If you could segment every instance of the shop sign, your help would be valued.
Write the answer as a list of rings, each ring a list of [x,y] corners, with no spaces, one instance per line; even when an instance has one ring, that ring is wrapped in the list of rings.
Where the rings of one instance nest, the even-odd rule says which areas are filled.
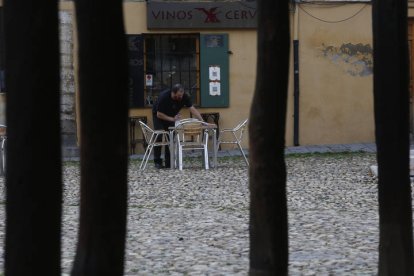
[[[240,29],[257,28],[257,16],[256,1],[219,2],[157,2],[149,1],[147,4],[147,29],[225,29],[238,28]]]

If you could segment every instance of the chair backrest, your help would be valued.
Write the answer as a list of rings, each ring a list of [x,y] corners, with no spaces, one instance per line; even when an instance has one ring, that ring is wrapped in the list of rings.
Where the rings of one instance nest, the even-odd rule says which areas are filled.
[[[204,131],[202,128],[202,122],[198,120],[196,121],[191,120],[189,121],[183,121],[179,123],[176,127],[176,131],[178,139],[180,143],[191,142],[197,142],[201,143],[203,140],[203,135]]]
[[[184,118],[186,119],[182,119],[175,122],[175,125],[176,127],[183,123],[188,122],[201,122],[201,121],[195,118]]]
[[[168,138],[168,132],[163,130],[154,130],[147,125],[143,122],[139,121],[142,131],[142,132],[147,143],[156,146],[166,145],[169,143]],[[163,138],[159,141],[156,141],[158,136],[159,138],[160,136]]]
[[[246,119],[240,123],[232,130],[235,138],[236,138],[238,142],[242,142],[241,141],[243,137],[243,134],[247,126],[248,119]]]
[[[147,143],[150,143],[151,141],[151,137],[153,136],[154,132],[150,127],[143,122],[141,121],[139,121],[139,123],[141,127],[144,138]]]

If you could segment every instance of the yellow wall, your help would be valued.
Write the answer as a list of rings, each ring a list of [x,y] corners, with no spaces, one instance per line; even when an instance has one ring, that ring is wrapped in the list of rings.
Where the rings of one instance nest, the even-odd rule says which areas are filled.
[[[368,63],[372,61],[372,42],[371,5],[364,3],[308,4],[300,3],[291,14],[291,23],[292,39],[299,39],[300,104],[299,115],[299,145],[371,142],[375,141],[374,132],[372,70]],[[230,108],[200,108],[200,112],[220,112],[220,127],[231,127],[249,116],[251,100],[254,92],[256,72],[257,36],[255,30],[206,30],[201,33],[225,32],[229,34],[229,48],[233,54],[229,55],[230,67]],[[124,9],[126,34],[135,34],[155,32],[168,33],[199,32],[199,30],[176,30],[170,31],[166,30],[150,31],[146,29],[146,2],[124,2]],[[286,131],[286,145],[293,145],[293,46],[291,52],[291,64],[289,81],[287,122]],[[131,115],[146,115],[151,126],[151,110],[147,108],[129,110]],[[74,11],[73,1],[60,2],[60,9]],[[414,0],[408,0],[408,17],[414,17]],[[76,30],[74,29],[74,55],[77,56]],[[243,146],[248,147],[246,134]],[[74,68],[77,72],[77,63],[75,58]],[[184,115],[189,116],[188,111],[184,110]]]
[[[372,61],[372,45],[371,6],[366,4],[328,5],[313,5],[301,4],[297,10],[298,14],[298,23],[297,30],[299,42],[300,80],[299,145],[374,142],[374,137],[372,70],[368,64]],[[293,125],[293,106],[291,105],[288,112],[288,125]],[[289,137],[286,143],[290,146],[293,142]],[[293,96],[292,88],[288,95]]]
[[[297,26],[292,13],[292,39],[295,28],[297,32],[300,45],[299,51],[300,63],[300,84],[299,141],[300,145],[368,142],[374,142],[373,100],[372,91],[372,73],[364,61],[372,61],[372,52],[364,53],[353,52],[347,54],[340,46],[347,45],[353,49],[372,49],[371,6],[366,4],[328,5],[310,5],[302,4],[298,11],[298,22]],[[251,100],[254,92],[256,70],[257,38],[256,31],[250,30],[219,30],[229,33],[229,47],[233,53],[230,57],[230,108],[200,109],[201,112],[220,112],[220,127],[231,127],[235,125],[241,120],[249,116]],[[126,32],[130,34],[151,32],[146,29],[146,10],[145,3],[130,3],[125,3]],[[293,67],[291,66],[289,89],[286,142],[288,146],[293,144]],[[145,115],[151,118],[151,111],[147,109],[132,109],[130,115]],[[345,21],[336,23],[328,23],[315,19],[311,15],[326,21]],[[169,31],[161,30],[157,32],[186,32],[179,30]],[[248,146],[247,139],[244,140],[244,147]],[[202,31],[211,33],[215,31]]]
[[[414,17],[414,0],[408,0],[408,17]]]
[[[372,61],[372,43],[371,4],[357,3],[326,5],[314,5],[301,3],[291,15],[292,40],[296,37],[299,41],[300,100],[299,125],[299,145],[374,142],[373,96],[372,77],[372,66],[368,63]],[[229,33],[229,48],[233,54],[229,55],[230,65],[230,108],[200,108],[200,112],[220,112],[220,127],[231,127],[249,116],[251,100],[254,92],[256,72],[257,35],[255,30],[203,30],[202,33]],[[125,27],[127,34],[135,34],[155,32],[168,33],[199,32],[199,30],[176,30],[170,31],[166,30],[150,31],[146,29],[146,2],[141,2],[124,2]],[[293,142],[293,46],[291,52],[291,65],[290,69],[286,143],[289,147]],[[129,110],[131,115],[146,115],[151,126],[151,110],[147,108]],[[73,10],[73,2],[62,2],[60,8],[66,10]],[[409,16],[414,17],[414,1],[409,1]],[[76,30],[74,30],[74,54],[77,54]],[[248,147],[246,134],[243,146]],[[186,109],[183,115],[190,116]],[[77,71],[77,63],[74,70]]]
[[[374,142],[374,133],[372,75],[366,62],[372,59],[372,52],[365,51],[372,48],[371,5],[363,3],[316,5],[301,3],[291,15],[292,39],[297,38],[299,42],[299,66],[300,78],[299,145]],[[242,120],[249,117],[251,100],[254,92],[256,73],[257,35],[255,30],[203,30],[202,33],[229,33],[229,47],[232,53],[229,57],[230,63],[230,106],[226,108],[200,108],[200,112],[220,112],[220,128],[233,127]],[[146,27],[146,2],[124,2],[125,29],[127,34],[200,32],[200,30],[167,30],[149,31]],[[290,69],[288,106],[286,134],[286,145],[293,146],[293,46],[291,52],[292,65]],[[146,115],[152,126],[151,109],[147,108],[130,109],[130,116]],[[60,9],[74,11],[73,1],[60,2]],[[76,29],[74,29],[74,47],[75,73],[77,70],[76,54],[77,56]],[[414,16],[414,9],[409,8],[409,15]],[[248,147],[247,134],[243,146]],[[184,115],[189,116],[188,111],[184,110]],[[409,7],[414,5],[409,1]]]
[[[331,5],[326,6],[301,4],[297,11],[297,19],[295,23],[293,12],[291,21],[292,39],[296,33],[300,43],[299,53],[300,61],[300,86],[299,141],[300,145],[368,142],[374,142],[374,128],[372,98],[372,74],[362,76],[358,75],[358,68],[345,61],[347,57],[355,62],[362,58],[369,59],[369,57],[359,55],[347,56],[339,51],[344,44],[357,45],[372,45],[371,22],[371,6],[363,4]],[[229,55],[230,67],[230,108],[200,108],[200,112],[220,112],[220,127],[233,127],[244,118],[248,118],[255,85],[257,45],[256,30],[206,30],[201,33],[225,32],[229,34],[229,47],[233,54]],[[146,2],[125,2],[124,6],[125,26],[126,33],[135,34],[156,32],[161,33],[170,33],[196,32],[200,30],[167,30],[149,31],[146,27]],[[287,146],[293,145],[293,65],[290,70],[286,141]],[[130,109],[130,116],[146,115],[151,126],[151,109],[147,108]],[[315,19],[310,14],[320,19],[330,21],[345,20],[339,23],[328,23]],[[66,9],[74,8],[71,3],[66,3],[61,6]],[[248,147],[247,134],[242,145]],[[183,109],[184,116],[189,116],[188,111]],[[293,63],[293,46],[290,55]],[[328,48],[333,50],[327,53]]]
[[[229,108],[199,108],[199,112],[220,112],[220,117],[219,124],[221,128],[231,128],[235,126],[244,119],[249,117],[250,105],[254,90],[256,67],[256,40],[257,38],[255,30],[217,30],[219,31],[208,30],[200,33],[221,33],[225,32],[229,34],[229,49],[233,54],[229,55],[230,69],[230,79],[229,83],[230,91],[230,101]],[[154,33],[171,33],[198,32],[198,30],[192,30],[188,31],[176,30],[170,31],[166,30],[150,31],[146,29],[146,4],[142,2],[135,3],[131,2],[124,3],[125,28],[127,34]],[[148,108],[130,109],[130,115],[135,116],[147,116],[150,124],[152,127],[152,120],[151,109]],[[243,143],[243,147],[247,147],[248,136],[246,132]],[[184,117],[189,117],[188,109],[182,111]]]

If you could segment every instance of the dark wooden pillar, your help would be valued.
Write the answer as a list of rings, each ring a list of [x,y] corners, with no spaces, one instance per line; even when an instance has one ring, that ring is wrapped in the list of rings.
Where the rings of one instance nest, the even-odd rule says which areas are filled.
[[[250,214],[250,275],[287,275],[288,267],[288,232],[286,186],[286,170],[284,157],[285,137],[285,126],[287,98],[290,40],[289,29],[289,14],[288,1],[260,0],[258,4],[258,58],[256,84],[255,92],[252,104],[249,125],[250,156],[249,181],[251,195]]]
[[[60,248],[61,198],[62,190],[61,177],[60,116],[59,109],[60,105],[58,19],[57,1],[4,0],[5,20],[7,103],[7,130],[8,140],[6,184],[7,188],[6,215],[5,275],[60,275]]]
[[[411,190],[409,175],[409,86],[407,27],[407,0],[373,0],[374,69],[374,97],[376,136],[379,182],[380,247],[379,252],[379,275],[414,275],[413,254]]]
[[[127,64],[127,48],[123,25],[122,1],[109,1],[80,0],[75,1],[79,48],[79,67],[81,134],[81,205],[79,238],[74,266],[71,275],[123,275],[123,271],[126,225],[127,197],[127,138],[128,96],[127,83],[128,79]]]

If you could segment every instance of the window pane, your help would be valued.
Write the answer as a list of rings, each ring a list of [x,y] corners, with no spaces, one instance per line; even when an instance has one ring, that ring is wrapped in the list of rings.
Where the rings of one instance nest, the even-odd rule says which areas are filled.
[[[198,65],[199,65],[198,40],[199,35],[189,34],[148,34],[145,39],[146,49],[145,74],[151,74],[153,78],[153,82],[149,83],[145,86],[146,104],[148,106],[152,105],[155,99],[162,90],[169,89],[176,83],[181,83],[184,87],[186,92],[192,95],[194,104],[199,104],[199,81],[198,74],[199,70]]]
[[[197,62],[198,56],[195,54],[190,54],[192,55],[188,55],[184,57],[183,56],[182,62],[182,66],[184,70],[192,70],[196,71],[197,69]]]

